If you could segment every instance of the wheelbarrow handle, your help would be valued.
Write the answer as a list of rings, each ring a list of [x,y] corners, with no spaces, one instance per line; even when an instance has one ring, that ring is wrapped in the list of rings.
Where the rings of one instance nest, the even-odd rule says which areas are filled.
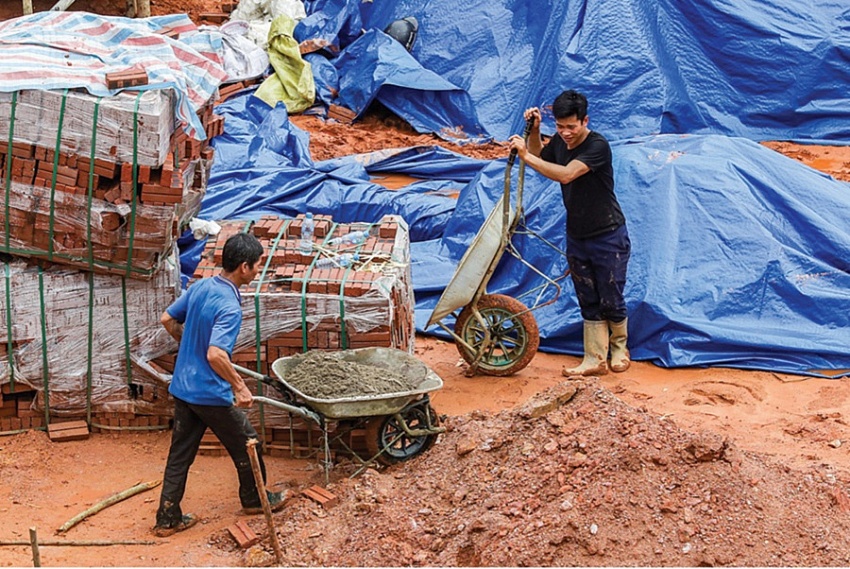
[[[532,118],[527,120],[524,129],[522,136],[525,141],[528,137],[529,136],[534,124],[534,119]],[[508,162],[508,168],[512,167],[514,163],[518,153],[516,149],[512,149],[509,155]]]
[[[323,426],[323,421],[321,416],[314,412],[304,407],[293,405],[262,396],[254,396],[252,401],[256,402],[266,404],[292,413],[306,419],[311,420],[321,427]]]
[[[236,364],[232,364],[235,370],[242,374],[262,382],[268,385],[275,385],[275,380],[270,376],[262,374],[247,368],[241,366]]]
[[[323,423],[322,418],[316,413],[305,407],[280,401],[262,396],[254,396],[253,401],[270,405],[287,411],[302,417],[313,421],[321,427]],[[234,368],[238,372],[274,387],[280,387],[274,379],[267,375],[262,374],[236,364],[232,364]]]

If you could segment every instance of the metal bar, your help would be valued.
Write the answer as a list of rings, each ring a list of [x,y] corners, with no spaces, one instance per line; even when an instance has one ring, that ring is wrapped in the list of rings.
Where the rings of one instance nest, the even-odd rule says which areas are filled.
[[[284,403],[267,397],[259,396],[254,396],[253,399],[255,402],[259,402],[282,409],[299,416],[313,421],[322,426],[322,419],[315,413],[305,408]]]
[[[49,11],[63,11],[70,7],[74,2],[76,0],[59,0]]]
[[[33,13],[33,9],[32,0],[23,0],[23,14],[26,15],[30,15]]]

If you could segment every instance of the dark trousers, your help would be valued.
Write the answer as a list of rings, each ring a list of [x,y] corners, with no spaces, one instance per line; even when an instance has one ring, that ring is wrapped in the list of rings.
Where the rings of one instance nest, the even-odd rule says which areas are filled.
[[[627,269],[631,246],[627,229],[624,225],[619,228],[604,234],[585,239],[567,239],[567,259],[583,320],[621,322],[627,315],[624,293]]]
[[[196,457],[204,432],[208,426],[225,447],[236,467],[239,481],[239,497],[243,507],[257,507],[261,505],[246,445],[249,438],[258,438],[256,431],[248,420],[246,412],[234,406],[229,407],[196,405],[175,398],[174,424],[171,443],[164,476],[160,503],[156,518],[156,525],[167,527],[179,523],[182,518],[180,503],[184,495],[189,470]],[[265,482],[266,471],[259,446],[257,447],[261,470]]]

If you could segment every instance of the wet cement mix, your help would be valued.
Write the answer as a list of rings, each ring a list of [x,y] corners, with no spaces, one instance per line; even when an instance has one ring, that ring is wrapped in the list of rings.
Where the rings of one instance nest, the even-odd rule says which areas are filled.
[[[299,362],[286,374],[285,380],[287,384],[309,397],[326,400],[350,398],[408,392],[419,387],[421,378],[410,374],[399,373],[394,370],[364,363],[344,360],[337,354],[318,351],[312,351],[299,358]]]

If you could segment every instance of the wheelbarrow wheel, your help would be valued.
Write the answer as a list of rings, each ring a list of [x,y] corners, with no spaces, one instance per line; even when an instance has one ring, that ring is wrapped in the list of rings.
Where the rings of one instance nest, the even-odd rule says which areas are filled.
[[[509,296],[498,294],[482,296],[479,300],[477,306],[490,332],[492,344],[478,361],[478,370],[488,375],[501,376],[511,375],[523,369],[531,362],[539,347],[539,331],[535,318],[523,303]],[[475,350],[470,349],[461,343],[456,343],[458,350],[465,361],[472,365],[475,361],[477,351],[485,338],[485,329],[473,314],[472,308],[468,304],[458,316],[455,326],[455,333]]]
[[[372,457],[377,456],[376,460],[381,464],[390,465],[406,461],[428,450],[436,442],[437,434],[412,437],[406,434],[394,415],[374,417],[365,424],[365,434],[367,450]],[[410,429],[424,429],[428,427],[429,423],[425,413],[430,415],[430,426],[438,426],[439,420],[436,413],[430,405],[416,405],[402,411],[401,415]]]

